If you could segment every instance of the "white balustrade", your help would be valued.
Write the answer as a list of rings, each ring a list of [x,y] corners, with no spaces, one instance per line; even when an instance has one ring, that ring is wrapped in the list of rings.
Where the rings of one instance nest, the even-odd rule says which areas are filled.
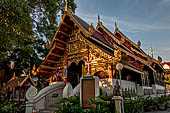
[[[41,90],[38,92],[37,88],[36,88],[33,86],[32,86],[28,89],[26,93],[26,97],[28,101],[26,103],[26,113],[32,113],[32,110],[34,106],[37,112],[38,111],[42,109],[42,110],[47,108],[50,109],[56,109],[58,105],[57,104],[58,101],[63,98],[63,90],[65,86],[63,82],[59,82],[59,83],[54,84],[46,87]]]

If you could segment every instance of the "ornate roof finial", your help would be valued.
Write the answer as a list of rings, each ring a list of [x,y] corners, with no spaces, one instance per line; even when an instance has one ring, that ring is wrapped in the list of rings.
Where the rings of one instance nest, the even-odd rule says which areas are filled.
[[[98,22],[100,22],[100,15],[98,13]]]
[[[94,32],[95,30],[95,29],[92,23],[91,24],[89,28],[89,32],[91,36]]]
[[[141,46],[141,42],[139,40],[137,43],[138,48],[139,47]]]
[[[150,47],[150,50],[152,58],[153,58],[153,53],[152,44]]]
[[[49,41],[47,40],[46,44],[46,48],[49,49],[50,47]]]
[[[35,63],[32,70],[32,74],[35,76],[37,74],[36,69]]]
[[[100,21],[100,15],[98,13],[98,25],[101,24],[103,23]]]
[[[115,29],[117,29],[117,24],[115,20]]]
[[[158,62],[161,63],[162,61],[162,59],[159,55],[158,57]]]
[[[68,9],[67,3],[68,4],[67,0],[65,0],[65,11],[69,10]]]

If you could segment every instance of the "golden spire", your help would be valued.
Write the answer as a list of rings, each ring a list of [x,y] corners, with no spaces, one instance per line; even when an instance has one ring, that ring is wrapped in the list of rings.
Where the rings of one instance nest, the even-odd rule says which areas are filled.
[[[153,58],[153,53],[152,44],[150,47],[150,50],[152,58]]]
[[[141,46],[141,42],[139,40],[137,43],[138,48],[139,47]]]
[[[100,15],[98,13],[98,22],[100,22]]]
[[[67,4],[68,4],[67,0],[65,0],[65,10],[66,12],[68,8]]]
[[[117,24],[115,20],[115,29],[117,29]]]

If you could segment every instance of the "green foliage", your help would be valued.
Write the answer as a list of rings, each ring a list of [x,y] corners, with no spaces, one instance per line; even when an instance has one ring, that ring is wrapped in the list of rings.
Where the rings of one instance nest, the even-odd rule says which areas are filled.
[[[61,104],[61,106],[60,106],[58,111],[56,112],[59,113],[115,113],[114,109],[110,109],[112,110],[111,112],[109,108],[111,107],[114,108],[114,103],[108,104],[103,100],[101,99],[88,99],[90,103],[94,104],[95,107],[93,108],[85,109],[80,106],[80,101],[79,99],[80,97],[73,96],[69,98],[64,98],[57,104]]]
[[[112,99],[114,95],[115,94],[112,94],[108,95],[102,95],[98,97],[101,98],[103,100],[108,101],[112,101],[114,99]]]
[[[170,95],[166,96],[167,95],[163,95],[160,97],[153,97],[149,95],[150,96],[144,97],[146,98],[142,97],[130,98],[124,100],[124,103],[125,113],[138,113],[142,112],[143,107],[144,109],[144,111],[151,111],[152,109],[157,110],[158,105],[162,104],[166,104],[168,100],[169,102],[170,98]]]
[[[152,106],[153,104],[153,99],[150,95],[148,96],[144,99],[144,106]]]
[[[64,98],[57,104],[61,104],[61,108],[60,106],[58,111],[56,112],[58,113],[83,113],[83,110],[81,106],[80,105],[79,97],[73,96],[69,98]]]
[[[142,107],[144,102],[144,98],[140,97],[135,98],[137,99],[130,99],[124,100],[124,109],[125,113],[141,113],[142,111]]]
[[[169,99],[169,96],[163,95],[162,96],[158,98],[158,104],[162,104],[166,103]]]
[[[32,10],[31,16],[34,21],[33,23],[34,25],[34,31],[36,35],[36,37],[46,38],[47,40],[51,40],[53,37],[57,28],[58,24],[58,22],[61,16],[64,12],[65,6],[65,1],[63,0],[30,0],[28,3]],[[68,0],[68,8],[69,8],[75,12],[76,7],[77,7],[73,0]]]
[[[27,3],[25,1],[19,0],[0,0],[0,41],[0,48],[1,52],[5,52],[10,50],[17,46],[19,46],[23,44],[26,40],[33,39],[33,34],[31,22],[31,18],[29,15],[31,11],[31,10],[26,8]]]
[[[16,75],[20,75],[22,71],[22,70],[26,70],[27,73],[35,63],[37,67],[41,63],[43,58],[45,57],[48,52],[49,51],[45,48],[45,44],[46,40],[51,40],[58,26],[58,15],[60,15],[60,19],[64,11],[65,5],[65,4],[64,0],[0,0],[0,66],[2,66],[6,73],[5,74],[9,76],[10,74],[11,76],[13,72],[16,72]],[[72,12],[74,12],[76,8],[76,3],[75,5],[74,0],[68,0],[68,7],[74,11]],[[12,68],[11,70],[10,65],[13,61],[15,65],[13,70]]]
[[[16,103],[8,103],[7,101],[1,104],[0,105],[0,112],[3,113],[16,113],[18,109],[17,108]]]
[[[158,102],[159,98],[156,98],[156,97],[152,99],[153,103],[152,101],[152,106],[157,106],[158,104]]]
[[[88,99],[89,102],[95,105],[95,107],[94,108],[90,108],[88,112],[91,113],[111,113],[108,107],[107,106],[106,108],[107,104],[104,100],[100,99]]]
[[[123,98],[126,98],[124,99],[129,98],[134,98],[138,95],[135,94],[132,94],[128,93],[130,94],[123,93]]]

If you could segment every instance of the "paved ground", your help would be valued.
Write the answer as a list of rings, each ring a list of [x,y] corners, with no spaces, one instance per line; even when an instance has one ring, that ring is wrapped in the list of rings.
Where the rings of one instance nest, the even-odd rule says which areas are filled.
[[[142,112],[145,113],[170,113],[170,111],[153,111],[151,112]]]

